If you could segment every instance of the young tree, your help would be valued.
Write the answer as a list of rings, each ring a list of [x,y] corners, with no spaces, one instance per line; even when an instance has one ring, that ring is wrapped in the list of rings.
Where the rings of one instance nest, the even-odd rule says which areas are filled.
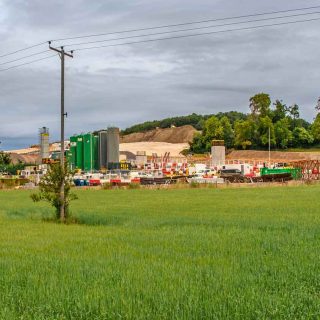
[[[39,193],[30,195],[34,202],[38,202],[42,200],[49,202],[55,209],[56,215],[56,219],[62,222],[69,218],[70,213],[69,210],[69,205],[71,201],[77,199],[77,196],[71,192],[71,188],[72,174],[69,170],[66,163],[64,170],[60,164],[61,163],[50,165],[47,174],[43,176],[39,184]],[[65,212],[65,216],[63,217],[60,216],[60,209],[63,204],[61,201],[61,197],[60,193],[61,189],[62,181],[64,181],[64,185],[65,201],[64,206]]]

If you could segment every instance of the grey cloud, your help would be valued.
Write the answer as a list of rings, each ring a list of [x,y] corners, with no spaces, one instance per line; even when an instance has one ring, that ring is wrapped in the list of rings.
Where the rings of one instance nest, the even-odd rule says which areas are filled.
[[[123,128],[137,122],[190,113],[211,113],[236,109],[247,113],[249,96],[262,91],[270,93],[273,99],[279,98],[288,104],[297,103],[301,106],[301,114],[310,121],[314,116],[314,105],[320,93],[318,88],[319,78],[317,69],[319,46],[317,31],[319,21],[304,24],[211,35],[86,51],[75,52],[75,58],[66,61],[66,107],[69,113],[66,130],[67,135],[103,128],[109,125],[117,125]],[[259,2],[252,0],[214,0],[153,0],[68,1],[0,1],[0,34],[2,45],[0,54],[45,40],[82,34],[106,32],[212,18],[306,6],[305,2],[295,0],[284,3],[274,0]],[[53,141],[59,138],[59,101],[60,87],[59,58],[55,58],[27,66],[0,73],[1,98],[0,102],[1,118],[0,137],[2,148],[37,142],[37,129],[43,125],[50,126]],[[317,1],[308,1],[308,6],[317,5]],[[36,47],[32,52],[38,52]]]

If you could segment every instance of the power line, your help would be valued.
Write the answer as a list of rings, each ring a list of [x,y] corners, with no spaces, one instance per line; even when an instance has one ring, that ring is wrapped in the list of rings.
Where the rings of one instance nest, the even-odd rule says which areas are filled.
[[[210,32],[193,34],[187,35],[182,35],[170,37],[143,40],[139,41],[128,42],[117,44],[113,44],[101,46],[88,47],[76,49],[72,50],[75,51],[73,52],[78,51],[94,49],[110,47],[113,47],[126,45],[143,43],[159,41],[167,40],[176,39],[206,35],[216,34],[237,31],[249,30],[262,28],[267,27],[286,25],[300,23],[315,21],[316,21],[320,20],[320,18],[313,18],[315,19],[310,19],[295,21],[286,22],[270,24],[266,25],[255,26],[233,29],[231,29],[215,31]]]
[[[316,9],[320,8],[320,6],[311,6],[309,7],[305,7],[301,8],[284,10],[274,11],[244,15],[228,17],[204,20],[189,22],[175,24],[171,24],[159,26],[145,28],[133,29],[119,31],[106,33],[94,34],[82,36],[63,38],[53,40],[51,41],[56,41],[71,40],[85,38],[95,37],[107,35],[111,35],[125,33],[141,31],[152,30],[156,29],[174,27],[188,25],[204,23],[209,22],[223,21],[228,20],[245,18],[257,16],[269,15],[276,14],[292,12],[298,11],[302,11]],[[48,42],[41,42],[21,49],[4,54],[0,55],[0,59],[1,58],[21,52],[43,45]]]
[[[181,32],[192,31],[204,29],[215,28],[233,25],[265,21],[278,19],[289,18],[308,15],[319,14],[320,12],[311,12],[309,13],[303,13],[291,15],[287,15],[278,17],[274,17],[259,19],[249,20],[229,23],[217,25],[213,25],[201,27],[192,28],[176,30],[168,31],[153,33],[137,35],[112,39],[106,39],[95,41],[85,42],[65,45],[65,47],[77,46],[96,43],[108,42],[128,39],[135,38],[158,35],[174,33]],[[26,59],[30,57],[42,54],[48,52],[49,50],[39,52],[16,59],[0,63],[0,66],[12,63],[18,61]]]
[[[96,37],[110,35],[125,33],[142,31],[173,27],[183,26],[187,25],[221,21],[237,19],[246,18],[257,16],[269,15],[276,14],[292,12],[297,11],[302,11],[315,9],[319,9],[320,6],[311,6],[313,7],[308,7],[293,9],[284,10],[267,12],[236,16],[220,18],[210,19],[183,23],[173,24],[143,28],[135,29],[131,29],[119,31],[105,33],[95,34],[73,37],[62,38],[51,40],[54,41],[61,41],[78,39],[85,38]]]
[[[78,51],[94,49],[119,46],[134,44],[145,43],[159,41],[192,37],[230,32],[248,30],[257,29],[269,27],[294,24],[307,22],[316,21],[320,20],[320,17],[317,18],[300,20],[283,22],[254,26],[232,29],[214,31],[201,33],[182,35],[161,38],[141,40],[137,41],[127,42],[116,44],[105,45],[103,46],[86,47],[73,50],[74,51]],[[43,58],[37,59],[32,61],[17,65],[4,69],[0,69],[0,72],[5,71],[16,68],[50,58],[55,56],[49,56]],[[11,63],[15,61],[21,60],[31,56],[37,55],[48,51],[48,50],[41,52],[37,53],[17,59],[3,63],[4,64]],[[117,39],[108,39],[113,41],[121,39],[119,38]],[[196,30],[200,28],[195,28],[191,30]],[[40,44],[33,46],[32,47],[38,46]],[[146,35],[139,35],[141,37]],[[180,30],[181,33],[184,30]],[[220,27],[221,25],[215,26]],[[285,17],[290,17],[289,15]],[[27,50],[27,48],[24,49]],[[153,34],[148,34],[149,35]]]
[[[21,49],[5,54],[1,55],[0,58],[6,57],[7,56],[12,55],[16,53],[28,50],[32,48],[34,48],[42,45],[48,43],[46,42],[42,42],[31,46],[29,46],[25,48]]]
[[[183,29],[168,31],[159,32],[146,34],[136,35],[111,39],[106,39],[86,42],[82,42],[78,43],[63,45],[66,47],[71,47],[83,45],[90,44],[115,41],[136,38],[150,36],[166,34],[182,32],[199,30],[215,28],[241,24],[257,22],[267,21],[279,19],[290,18],[301,16],[317,14],[320,14],[320,10],[319,12],[315,12],[299,14],[282,16],[278,17],[274,17],[259,19],[249,20],[237,22],[228,23],[224,24],[214,25],[200,27]]]
[[[14,62],[26,59],[30,57],[42,54],[47,52],[50,50],[45,50],[40,52],[32,54],[31,54],[27,56],[22,57],[17,59],[12,60],[2,63],[0,63],[0,66],[3,65],[9,64]]]
[[[12,69],[20,67],[26,65],[34,63],[40,61],[51,58],[56,57],[56,53],[55,55],[51,55],[46,57],[34,60],[21,64],[17,65],[4,69],[0,69],[0,72],[2,72]]]

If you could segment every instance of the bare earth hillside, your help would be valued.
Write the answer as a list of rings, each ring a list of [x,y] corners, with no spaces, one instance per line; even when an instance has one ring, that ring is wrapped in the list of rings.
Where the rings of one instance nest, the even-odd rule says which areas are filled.
[[[320,152],[287,152],[271,151],[271,160],[276,161],[281,161],[285,162],[301,160],[320,160]],[[268,151],[243,150],[237,150],[233,151],[227,155],[227,159],[234,160],[267,160],[269,155]]]
[[[169,128],[163,129],[156,129],[141,133],[134,133],[121,137],[121,143],[147,142],[155,142],[178,143],[187,143],[192,141],[194,134],[198,131],[190,125],[185,125],[187,126]]]
[[[125,152],[130,152],[136,155],[137,151],[145,151],[147,155],[151,156],[154,152],[155,153],[159,156],[163,156],[166,152],[170,152],[171,157],[172,156],[181,156],[180,152],[188,148],[188,144],[186,143],[176,143],[156,142],[134,142],[130,143],[121,143],[120,146],[120,151]]]

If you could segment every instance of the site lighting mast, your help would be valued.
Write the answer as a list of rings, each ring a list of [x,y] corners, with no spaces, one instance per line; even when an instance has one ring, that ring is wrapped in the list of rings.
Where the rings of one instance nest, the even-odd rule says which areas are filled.
[[[65,149],[64,146],[64,131],[65,127],[64,124],[65,116],[67,116],[67,113],[65,113],[64,106],[64,84],[65,62],[65,56],[67,56],[71,58],[73,58],[73,50],[69,53],[65,52],[64,48],[63,46],[58,49],[51,46],[51,41],[48,42],[49,46],[49,49],[58,52],[59,55],[61,60],[61,144],[60,163],[62,172],[64,172],[65,167],[64,158]],[[64,181],[64,177],[61,182],[60,195],[61,206],[60,207],[60,218],[63,222],[65,219],[65,195],[64,188],[65,184]]]

